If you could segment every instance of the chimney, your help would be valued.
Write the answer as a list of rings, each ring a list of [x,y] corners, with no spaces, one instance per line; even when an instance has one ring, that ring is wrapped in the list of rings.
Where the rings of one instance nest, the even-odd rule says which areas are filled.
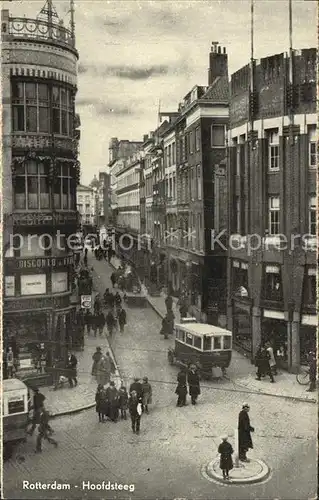
[[[228,77],[228,58],[225,47],[221,47],[218,42],[212,42],[211,53],[210,51],[209,59],[208,82],[209,87],[214,82],[217,77],[226,76]]]

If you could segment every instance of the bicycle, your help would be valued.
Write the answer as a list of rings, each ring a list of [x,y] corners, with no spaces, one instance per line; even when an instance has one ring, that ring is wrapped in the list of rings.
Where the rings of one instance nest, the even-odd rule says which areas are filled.
[[[310,369],[305,367],[301,369],[301,370],[296,376],[296,378],[297,382],[301,385],[308,385],[310,382]]]

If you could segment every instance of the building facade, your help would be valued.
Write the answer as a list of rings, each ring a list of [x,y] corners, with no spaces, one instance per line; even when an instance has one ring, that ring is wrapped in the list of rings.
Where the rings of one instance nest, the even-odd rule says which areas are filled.
[[[78,221],[76,205],[76,186],[79,181],[80,169],[77,157],[79,132],[75,130],[79,123],[75,114],[75,97],[77,90],[77,67],[78,55],[75,45],[73,13],[71,8],[71,30],[65,28],[49,2],[36,19],[12,18],[8,10],[2,10],[2,58],[3,162],[4,222],[3,269],[4,273],[3,326],[4,349],[15,340],[20,350],[20,369],[32,369],[38,346],[42,345],[49,366],[55,357],[63,356],[67,348],[76,308],[70,302],[74,255],[67,242],[68,236],[76,232]]]
[[[90,231],[97,223],[96,204],[96,192],[94,188],[80,184],[77,188],[77,192],[76,196],[77,200],[77,209],[79,213],[81,227],[84,232]]]
[[[316,75],[316,49],[306,49],[290,54],[277,54],[257,61],[240,69],[231,78],[228,184],[229,206],[229,235],[235,235],[228,251],[228,327],[233,331],[235,344],[253,358],[260,341],[271,340],[276,350],[283,348],[285,366],[294,372],[305,359],[309,350],[315,348],[318,321],[316,307],[316,221],[317,199],[316,194],[317,154]]]

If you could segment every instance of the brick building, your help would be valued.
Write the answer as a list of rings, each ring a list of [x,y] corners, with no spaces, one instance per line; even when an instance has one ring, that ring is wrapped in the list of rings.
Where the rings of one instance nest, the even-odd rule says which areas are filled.
[[[316,68],[317,56],[315,48],[292,52],[292,57],[280,53],[257,61],[240,69],[231,78],[228,185],[229,207],[229,234],[237,234],[228,251],[228,327],[233,331],[235,343],[252,357],[255,353],[260,341],[270,339],[276,349],[283,348],[285,365],[292,370],[298,369],[300,362],[304,360],[309,349],[315,346],[317,322],[316,303],[316,172],[317,161]],[[252,245],[257,249],[248,249],[249,235],[257,234]]]
[[[75,114],[75,97],[77,90],[77,68],[78,54],[75,46],[73,9],[71,9],[71,30],[65,28],[59,20],[51,2],[47,2],[36,19],[12,18],[8,10],[2,10],[2,89],[3,121],[3,150],[4,230],[5,234],[3,250],[4,291],[3,310],[3,335],[5,349],[15,336],[20,352],[20,369],[33,370],[38,347],[41,343],[49,366],[55,356],[63,356],[67,348],[74,321],[75,309],[71,302],[71,292],[74,255],[67,245],[67,236],[76,232],[78,223],[76,204],[76,186],[79,181],[80,169],[78,158],[79,120]],[[10,245],[10,234],[17,235],[14,246]]]

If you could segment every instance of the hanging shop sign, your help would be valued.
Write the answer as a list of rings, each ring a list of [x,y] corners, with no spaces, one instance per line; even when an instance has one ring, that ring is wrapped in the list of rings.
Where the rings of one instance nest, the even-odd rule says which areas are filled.
[[[46,294],[46,274],[39,275],[41,274],[37,274],[33,275],[21,275],[21,295],[27,295]]]
[[[91,309],[92,303],[92,296],[90,295],[81,295],[81,308],[86,309]]]
[[[68,274],[64,272],[53,272],[52,275],[52,293],[59,293],[66,292],[68,289]]]

